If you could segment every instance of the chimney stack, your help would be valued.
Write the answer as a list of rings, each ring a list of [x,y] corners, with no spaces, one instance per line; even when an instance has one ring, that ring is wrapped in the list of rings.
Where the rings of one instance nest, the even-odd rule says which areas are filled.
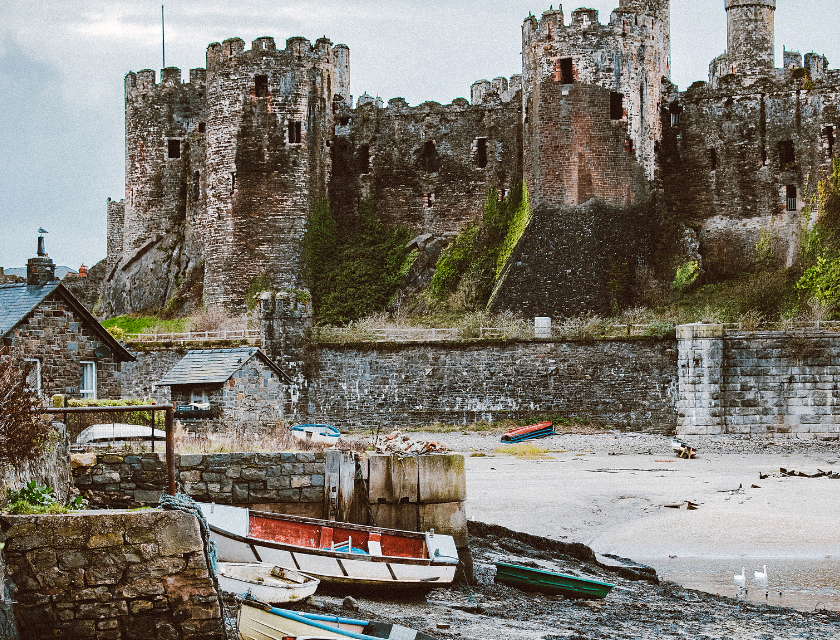
[[[37,256],[29,259],[27,263],[27,285],[32,286],[42,286],[56,280],[55,273],[55,266],[53,262],[46,253],[44,236],[38,236]]]

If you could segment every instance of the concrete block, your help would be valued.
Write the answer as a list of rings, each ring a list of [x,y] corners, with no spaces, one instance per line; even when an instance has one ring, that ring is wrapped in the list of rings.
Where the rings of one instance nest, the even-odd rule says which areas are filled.
[[[434,529],[436,533],[441,533],[453,536],[457,547],[463,547],[467,546],[467,521],[465,508],[463,502],[447,502],[449,503],[420,504],[418,512],[418,529],[424,531]]]
[[[395,456],[374,455],[369,457],[369,488],[368,499],[370,503],[398,504],[403,502],[414,503],[418,502],[418,457],[402,458]],[[428,456],[419,456],[420,459]]]
[[[452,454],[448,455],[418,456],[419,490],[420,502],[425,504],[459,502],[466,500],[466,488],[464,458],[460,455]]]
[[[393,528],[411,531],[418,531],[418,505],[406,503],[398,504],[379,503],[377,504],[371,504],[371,525],[387,528]]]

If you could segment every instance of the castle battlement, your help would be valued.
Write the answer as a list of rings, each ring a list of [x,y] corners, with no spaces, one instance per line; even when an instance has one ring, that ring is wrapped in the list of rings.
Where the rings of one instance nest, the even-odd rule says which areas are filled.
[[[488,103],[492,101],[492,96],[496,96],[502,103],[507,103],[514,99],[516,95],[522,89],[522,78],[521,74],[514,74],[509,79],[505,77],[500,77],[494,78],[492,82],[485,79],[479,80],[471,85],[471,102],[474,106]]]
[[[183,83],[181,79],[181,69],[176,67],[168,67],[161,70],[161,80],[159,85],[156,81],[156,70],[148,69],[127,73],[124,80],[126,93],[132,92],[148,92],[160,89],[183,87],[190,89],[203,89],[206,82],[206,70],[202,68],[195,68],[190,70],[188,83]]]

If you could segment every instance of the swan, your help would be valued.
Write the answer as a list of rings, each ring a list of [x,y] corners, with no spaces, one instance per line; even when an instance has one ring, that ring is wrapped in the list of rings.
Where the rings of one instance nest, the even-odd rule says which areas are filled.
[[[767,565],[763,565],[763,572],[755,571],[754,574],[755,582],[765,585],[767,584]]]
[[[733,576],[734,582],[738,585],[740,589],[744,588],[746,583],[745,570],[742,566],[742,574],[736,574]]]

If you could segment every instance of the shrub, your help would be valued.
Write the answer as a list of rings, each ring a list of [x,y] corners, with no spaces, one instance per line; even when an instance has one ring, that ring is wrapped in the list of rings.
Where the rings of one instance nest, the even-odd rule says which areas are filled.
[[[691,288],[695,283],[699,275],[699,263],[696,261],[689,261],[678,267],[673,281],[671,285],[672,291],[679,297]]]
[[[0,465],[5,464],[17,467],[40,456],[52,428],[50,422],[43,414],[40,400],[27,381],[32,365],[22,360],[19,355],[10,353],[4,348],[0,353]]]

